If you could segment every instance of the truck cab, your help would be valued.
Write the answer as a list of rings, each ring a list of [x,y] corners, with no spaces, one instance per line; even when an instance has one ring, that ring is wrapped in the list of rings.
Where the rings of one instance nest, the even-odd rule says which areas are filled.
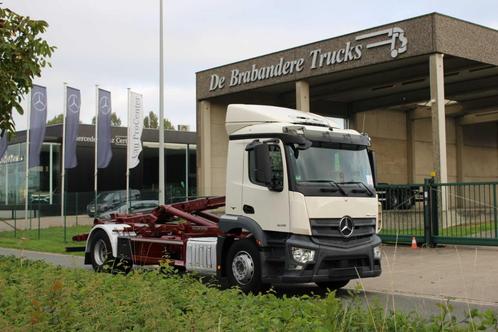
[[[255,105],[235,105],[228,106],[226,128],[229,138],[227,169],[225,214],[220,218],[219,227],[226,235],[241,230],[251,233],[250,237],[239,241],[237,250],[226,257],[227,262],[218,274],[223,274],[234,284],[249,290],[265,284],[315,282],[320,286],[338,289],[352,279],[378,276],[381,272],[380,249],[381,240],[377,235],[380,229],[379,206],[375,188],[375,170],[373,153],[369,150],[370,138],[353,130],[339,129],[332,120],[317,115],[279,107]],[[233,240],[229,240],[229,246],[233,246]],[[221,245],[220,258],[224,250]]]
[[[133,265],[151,265],[166,261],[181,270],[213,275],[224,285],[237,287],[246,292],[256,292],[271,284],[316,282],[321,287],[335,289],[345,285],[352,279],[378,276],[381,272],[379,231],[381,224],[378,199],[375,189],[375,165],[369,137],[352,130],[341,129],[328,119],[317,115],[279,107],[235,104],[227,108],[226,129],[229,136],[226,179],[226,197],[208,197],[162,205],[149,213],[127,214],[112,213],[109,220],[97,219],[90,233],[72,237],[76,241],[86,241],[85,264],[91,264],[96,271],[129,271]],[[219,211],[223,206],[225,210],[221,217]]]

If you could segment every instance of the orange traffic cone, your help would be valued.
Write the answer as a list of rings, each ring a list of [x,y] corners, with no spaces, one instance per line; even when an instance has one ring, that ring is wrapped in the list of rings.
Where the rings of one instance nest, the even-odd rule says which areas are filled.
[[[417,249],[418,248],[417,245],[416,239],[414,235],[412,238],[411,248],[413,249]]]

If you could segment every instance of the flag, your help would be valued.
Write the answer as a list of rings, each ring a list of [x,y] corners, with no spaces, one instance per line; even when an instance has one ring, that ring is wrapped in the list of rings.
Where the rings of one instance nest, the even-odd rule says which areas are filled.
[[[97,127],[98,136],[97,149],[98,147],[97,156],[97,168],[106,168],[109,164],[112,158],[111,139],[111,93],[105,90],[99,89],[98,92],[98,129]]]
[[[47,113],[47,91],[46,87],[35,85],[33,85],[31,92],[30,117],[29,134],[29,168],[30,168],[40,165],[40,152],[45,137],[45,133]]]
[[[4,155],[7,150],[8,146],[8,142],[7,137],[8,135],[6,131],[4,131],[3,135],[0,139],[0,160],[2,159]]]
[[[65,154],[64,158],[65,168],[68,169],[73,168],[77,166],[77,159],[76,150],[77,142],[76,140],[78,135],[79,129],[79,119],[81,103],[81,97],[80,90],[69,87],[67,87],[66,94],[66,102],[65,131],[65,139],[64,143],[65,147]]]
[[[142,149],[141,139],[143,128],[143,98],[141,94],[131,92],[129,93],[128,108],[128,123],[127,146],[127,159],[128,168],[131,169],[135,167],[139,164],[139,156]]]

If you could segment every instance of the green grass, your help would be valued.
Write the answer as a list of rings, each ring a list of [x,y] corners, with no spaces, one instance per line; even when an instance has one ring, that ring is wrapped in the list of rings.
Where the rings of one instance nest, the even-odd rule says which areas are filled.
[[[37,229],[21,231],[18,230],[16,236],[14,236],[14,231],[8,231],[0,232],[0,247],[9,248],[38,251],[57,253],[65,253],[65,246],[84,246],[86,242],[75,242],[70,239],[77,234],[88,233],[91,228],[90,226],[77,226],[73,227],[67,227],[67,243],[64,243],[64,227],[53,227],[44,229],[40,229],[40,237]],[[82,255],[82,253],[69,253],[72,254],[77,254]]]
[[[473,237],[478,236],[482,234],[483,237],[489,237],[489,232],[494,231],[495,229],[495,223],[491,221],[476,223],[451,226],[446,228],[441,228],[439,231],[439,236],[458,237]],[[399,235],[416,236],[423,236],[424,232],[423,228],[417,228],[399,229],[399,230],[392,228],[383,228],[380,234],[383,235],[395,235],[399,231]]]
[[[190,275],[179,275],[167,266],[153,270],[133,272],[129,275],[94,273],[87,270],[56,267],[44,263],[0,256],[0,331],[127,331],[131,330],[146,331],[475,331],[480,329],[497,330],[496,315],[491,311],[483,312],[471,311],[472,318],[459,322],[453,317],[451,305],[440,305],[440,313],[431,318],[422,318],[416,313],[402,313],[399,309],[395,313],[377,304],[364,305],[358,296],[353,293],[352,299],[340,300],[332,292],[323,297],[308,295],[297,297],[278,296],[272,292],[261,295],[246,295],[235,289],[220,290],[199,281],[197,277]]]

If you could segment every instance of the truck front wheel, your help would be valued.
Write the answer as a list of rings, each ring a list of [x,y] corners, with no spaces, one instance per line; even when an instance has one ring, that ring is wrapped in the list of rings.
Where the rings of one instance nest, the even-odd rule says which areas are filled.
[[[251,292],[256,293],[262,289],[263,285],[261,279],[261,263],[258,249],[253,241],[248,239],[235,241],[229,250],[226,262],[226,269],[229,281],[231,286],[236,286],[246,293]]]

